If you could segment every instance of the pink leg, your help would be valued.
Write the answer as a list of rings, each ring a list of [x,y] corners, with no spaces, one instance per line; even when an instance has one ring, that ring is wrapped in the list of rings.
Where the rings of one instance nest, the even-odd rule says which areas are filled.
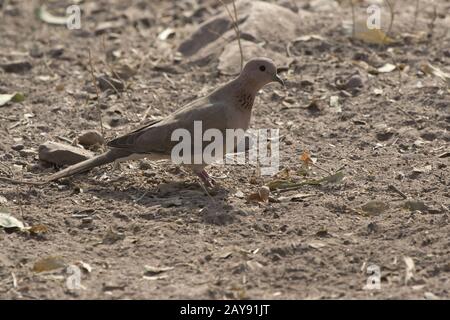
[[[212,179],[206,171],[206,170],[203,169],[202,171],[198,172],[196,172],[197,175],[207,187],[213,188],[215,183],[214,179]]]

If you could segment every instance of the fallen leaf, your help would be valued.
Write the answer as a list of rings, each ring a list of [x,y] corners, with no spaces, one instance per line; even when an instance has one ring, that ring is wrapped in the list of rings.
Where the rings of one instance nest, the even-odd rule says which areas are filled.
[[[20,102],[24,101],[25,98],[23,94],[21,93],[15,93],[11,94],[0,94],[0,107],[8,103],[9,102]]]
[[[375,95],[382,95],[383,94],[383,90],[381,89],[375,88],[373,91]]]
[[[264,186],[260,187],[257,193],[250,194],[247,198],[250,201],[254,201],[267,203],[269,199],[270,193],[270,187],[268,186]]]
[[[372,74],[379,74],[378,69],[368,64],[367,62],[363,61],[358,61],[354,60],[353,59],[352,64],[357,66],[363,69],[369,73]]]
[[[438,299],[440,298],[431,292],[425,292],[424,294],[424,298],[427,300],[440,300]]]
[[[450,157],[450,152],[445,152],[439,155],[438,154],[438,158],[445,158]]]
[[[301,36],[293,40],[294,44],[296,42],[306,42],[314,39],[315,40],[320,40],[322,41],[326,39],[322,37],[323,36],[312,34],[311,35],[307,35]]]
[[[375,29],[368,29],[365,23],[364,23],[362,24],[361,24],[360,28],[355,28],[357,29],[354,36],[355,39],[361,40],[367,43],[372,44],[389,44],[394,42],[394,40],[386,35],[382,30],[374,28]]]
[[[388,63],[387,63],[381,67],[377,69],[379,73],[388,73],[394,71],[396,68],[396,66],[392,64]]]
[[[406,265],[405,276],[405,285],[407,285],[410,280],[414,277],[415,268],[415,264],[412,258],[407,256],[404,256],[403,258]]]
[[[238,190],[235,194],[235,195],[237,198],[241,198],[241,199],[245,197],[244,193],[240,190]]]
[[[158,39],[164,41],[174,36],[175,34],[175,30],[171,28],[167,28],[160,33],[159,32]]]
[[[172,270],[175,268],[173,267],[158,267],[147,265],[144,266],[145,272],[146,274],[150,274],[152,275],[161,273]]]
[[[223,253],[221,253],[218,257],[221,259],[228,259],[226,258],[231,257],[233,252],[231,251],[227,251]]]
[[[444,72],[438,68],[433,66],[429,63],[423,63],[420,68],[424,73],[438,77],[440,79],[448,85],[450,85],[450,74],[445,72]]]
[[[310,153],[306,150],[305,150],[300,157],[300,161],[302,161],[306,166],[310,166],[309,165],[313,164],[313,162],[310,156]]]
[[[61,257],[48,257],[37,261],[34,265],[32,270],[39,273],[42,272],[50,271],[63,268],[66,266],[65,262],[63,261]]]
[[[20,221],[14,217],[4,212],[0,212],[0,227],[7,229],[12,229],[16,228],[20,230],[24,230],[25,228],[24,224]],[[0,210],[5,211],[4,209],[0,208]]]
[[[431,165],[427,165],[425,166],[416,168],[415,166],[412,171],[414,173],[427,173],[431,172],[432,168],[432,166]]]
[[[340,113],[342,112],[342,108],[339,102],[339,96],[332,96],[330,97],[330,101],[329,103],[332,111],[336,113]]]
[[[78,266],[79,264],[80,268],[88,273],[91,273],[92,271],[92,267],[88,264],[82,261],[78,261],[77,264]]]
[[[326,245],[325,243],[318,241],[312,241],[308,243],[308,246],[312,247],[310,248],[319,249],[325,247]]]
[[[168,275],[162,275],[160,276],[143,276],[143,279],[151,281],[161,280],[163,279],[167,279],[168,277]]]
[[[264,266],[260,263],[256,261],[247,261],[246,263],[250,270],[255,271],[259,269],[262,269],[263,267]]]
[[[49,24],[58,25],[66,25],[68,20],[66,16],[62,17],[60,16],[56,16],[50,13],[45,5],[43,5],[38,8],[36,13],[39,19]]]

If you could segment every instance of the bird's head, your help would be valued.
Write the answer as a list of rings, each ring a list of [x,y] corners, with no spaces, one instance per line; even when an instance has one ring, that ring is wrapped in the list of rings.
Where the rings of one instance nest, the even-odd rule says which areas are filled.
[[[255,85],[260,88],[267,84],[271,82],[277,82],[284,86],[283,80],[278,76],[277,72],[277,68],[272,60],[268,58],[253,58],[246,63],[240,75],[246,79],[246,80],[251,82]]]

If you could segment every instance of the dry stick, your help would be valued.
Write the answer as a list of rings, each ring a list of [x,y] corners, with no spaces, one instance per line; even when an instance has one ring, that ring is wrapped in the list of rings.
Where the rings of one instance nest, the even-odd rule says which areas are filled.
[[[390,1],[391,0],[384,0],[387,5],[388,5],[390,13],[390,21],[387,33],[386,32],[383,42],[384,44],[386,39],[391,33],[395,17],[394,7],[393,6]]]
[[[413,32],[414,34],[416,26],[419,10],[419,0],[416,0],[415,10],[414,17]]]
[[[402,197],[402,198],[407,199],[408,197],[396,187],[393,185],[388,185],[388,190],[392,191],[396,193]]]
[[[233,28],[236,34],[239,48],[240,52],[241,62],[240,67],[241,65],[241,72],[242,70],[244,61],[243,48],[242,50],[241,39],[240,31],[239,29],[237,19],[237,11],[235,3],[235,1],[233,0],[232,1],[234,13],[234,17],[233,15],[227,6],[223,1],[224,0],[219,0],[219,2],[223,5],[227,12],[233,24]]]
[[[433,15],[429,24],[429,31],[430,39],[429,43],[431,43],[431,42],[433,35],[435,24],[435,22],[437,18],[437,10],[436,5],[437,4],[433,3]]]
[[[233,9],[234,13],[234,18],[237,36],[238,40],[238,44],[240,52],[241,58],[240,65],[240,69],[242,72],[244,60],[243,54],[243,51],[241,43],[241,36],[240,31],[238,25],[238,16],[236,7],[235,0],[232,0]]]
[[[354,38],[356,33],[356,20],[355,22],[356,17],[355,13],[355,9],[353,1],[354,0],[350,0],[350,3],[352,11],[352,38]]]
[[[410,114],[404,110],[399,106],[395,104],[393,104],[395,108],[403,113],[407,116],[414,122],[417,127],[421,127],[420,126],[415,118]]]
[[[105,136],[103,124],[102,114],[100,106],[100,98],[99,89],[97,85],[97,83],[94,72],[94,68],[92,62],[91,51],[89,48],[89,57],[90,71],[92,78],[93,83],[96,90],[97,102],[97,107],[99,115],[99,119],[102,136]]]

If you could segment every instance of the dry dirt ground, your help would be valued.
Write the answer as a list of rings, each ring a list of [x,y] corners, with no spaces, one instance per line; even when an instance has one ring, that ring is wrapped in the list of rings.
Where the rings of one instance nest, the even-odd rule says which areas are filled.
[[[450,298],[450,229],[449,225],[450,147],[450,94],[444,82],[420,70],[424,62],[450,72],[450,1],[436,0],[436,16],[431,5],[422,0],[416,25],[413,29],[415,1],[396,1],[396,19],[391,33],[396,42],[386,47],[352,40],[342,29],[342,20],[351,18],[351,9],[344,5],[332,10],[317,11],[305,1],[282,1],[278,3],[307,12],[310,17],[298,22],[302,28],[297,37],[314,34],[322,36],[290,45],[289,55],[295,60],[281,76],[287,81],[284,89],[273,83],[261,90],[254,107],[252,128],[280,128],[280,177],[296,182],[318,179],[343,167],[344,179],[339,183],[322,183],[284,192],[272,191],[269,203],[248,202],[245,197],[276,178],[259,176],[252,166],[213,166],[209,171],[220,183],[209,199],[191,174],[169,163],[132,161],[113,173],[108,166],[43,187],[11,185],[0,181],[1,209],[24,222],[26,226],[40,226],[32,233],[0,228],[0,299],[144,299],[176,298],[237,299],[408,298]],[[216,62],[200,67],[185,63],[176,52],[178,45],[200,23],[222,9],[215,1],[80,1],[83,12],[81,31],[50,25],[37,19],[33,12],[38,1],[1,0],[0,16],[0,63],[27,61],[33,68],[14,74],[0,69],[0,93],[24,92],[25,101],[0,106],[0,175],[28,179],[47,175],[59,169],[39,163],[36,151],[43,141],[72,142],[83,129],[100,129],[96,93],[91,80],[89,49],[96,75],[109,72],[120,64],[139,65],[136,75],[126,81],[127,89],[120,94],[101,92],[100,105],[107,140],[138,126],[147,111],[147,119],[164,116],[231,77],[219,74]],[[83,289],[72,291],[66,287],[67,270],[63,268],[39,273],[37,261],[53,256],[62,267],[83,262],[92,268],[91,273],[82,268],[81,281]],[[365,290],[368,265],[377,265],[381,273],[381,289]],[[372,75],[367,72],[367,65],[377,68],[390,62],[402,70]],[[320,168],[312,167],[305,174],[300,156],[307,149]],[[52,13],[61,14],[70,1],[48,1]],[[94,33],[101,21],[122,21],[117,25]],[[393,187],[422,206],[407,209],[404,199]],[[176,33],[165,40],[157,39],[158,34],[170,26]],[[363,87],[353,88],[345,80],[356,74]],[[339,96],[339,106],[329,107],[331,96]],[[19,152],[11,148],[20,143],[25,147]],[[147,273],[145,265],[157,269]]]

